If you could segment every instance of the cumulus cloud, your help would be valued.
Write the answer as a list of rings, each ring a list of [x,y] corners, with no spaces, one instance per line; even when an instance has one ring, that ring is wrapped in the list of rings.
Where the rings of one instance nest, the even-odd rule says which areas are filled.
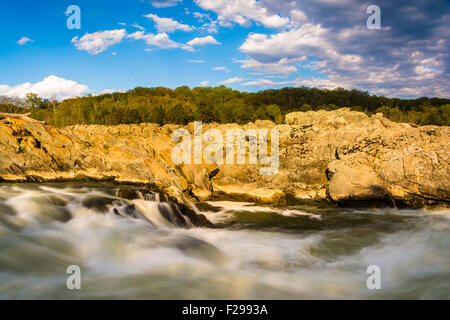
[[[187,41],[187,45],[192,46],[200,46],[210,44],[217,45],[221,44],[221,43],[214,39],[212,36],[209,35],[205,37],[197,37],[188,42]]]
[[[252,59],[243,61],[243,68],[251,68],[264,73],[277,74],[296,72],[297,70],[293,64],[297,62],[312,58],[318,58],[323,63],[316,66],[326,69],[331,67],[336,70],[351,70],[357,68],[363,60],[362,56],[355,54],[350,54],[342,52],[335,44],[333,40],[333,35],[329,30],[317,25],[307,23],[298,28],[268,36],[264,34],[250,34],[244,43],[239,49],[248,54]]]
[[[109,47],[113,45],[121,42],[126,35],[126,29],[119,29],[115,30],[98,31],[92,34],[87,33],[82,37],[79,40],[78,37],[74,37],[71,42],[74,43],[75,47],[79,50],[83,50],[88,52],[93,55],[96,55],[104,51]]]
[[[226,85],[229,84],[240,82],[244,81],[245,79],[241,77],[232,77],[234,78],[230,78],[226,80],[221,81],[220,84]]]
[[[233,23],[236,23],[242,26],[250,26],[252,21],[257,22],[269,28],[279,28],[285,25],[289,22],[289,19],[268,11],[263,5],[261,1],[251,0],[195,0],[195,3],[204,10],[210,10],[215,12],[218,18],[219,24],[223,26],[229,26]]]
[[[292,73],[297,72],[297,68],[294,65],[288,64],[294,62],[284,58],[280,60],[273,62],[261,62],[254,59],[242,60],[235,60],[241,63],[241,67],[245,69],[249,69],[257,71],[264,74],[278,74],[276,75],[284,74],[288,74]]]
[[[17,41],[17,44],[22,45],[23,45],[29,42],[32,42],[33,40],[27,37],[23,37]]]
[[[204,80],[206,81],[201,81],[200,84],[202,86],[208,86],[209,82],[210,81]]]
[[[194,29],[190,26],[185,24],[182,24],[176,21],[171,18],[163,18],[158,16],[154,14],[143,15],[147,18],[154,21],[156,28],[159,32],[174,32],[178,30],[184,31],[188,32],[193,30]]]
[[[300,25],[306,22],[307,22],[308,19],[304,12],[298,9],[294,9],[290,11],[290,16],[292,20],[292,23],[295,24]]]
[[[303,24],[300,28],[274,34],[269,36],[265,34],[256,33],[250,34],[240,48],[240,50],[261,61],[270,61],[284,59],[294,59],[305,56],[322,55],[328,51],[333,50],[331,45],[327,38],[329,30],[323,28],[319,25],[309,24]]]
[[[50,75],[39,82],[33,84],[28,82],[14,86],[0,85],[0,96],[6,96],[11,97],[24,98],[27,93],[34,93],[43,98],[52,99],[50,98],[55,98],[59,100],[75,96],[79,96],[90,91],[86,85],[80,84],[74,81],[58,77],[54,75]]]
[[[156,34],[146,33],[142,31],[138,31],[127,36],[135,40],[143,40],[149,45],[155,46],[163,49],[176,48],[180,47],[180,44],[170,39],[167,33],[162,33]]]
[[[169,35],[165,32],[156,34],[148,33],[143,32],[145,31],[138,31],[128,35],[127,37],[136,40],[143,40],[149,45],[163,49],[170,49],[179,48],[187,51],[194,52],[195,50],[189,43],[187,44],[179,43],[170,39]],[[146,51],[153,51],[149,47]]]

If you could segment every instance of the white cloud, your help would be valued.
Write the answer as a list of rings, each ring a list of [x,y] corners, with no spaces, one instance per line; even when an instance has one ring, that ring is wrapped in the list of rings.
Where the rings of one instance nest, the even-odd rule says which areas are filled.
[[[222,66],[217,66],[219,67],[215,67],[211,70],[218,71],[224,71],[228,73],[229,71],[226,67]]]
[[[418,80],[422,80],[431,79],[436,77],[444,72],[445,71],[437,69],[426,65],[419,65],[414,68],[414,70],[417,75],[417,77],[414,77]]]
[[[259,86],[259,87],[264,86],[268,86],[285,85],[289,85],[297,83],[294,81],[287,81],[277,82],[267,79],[256,79],[258,80],[254,80],[244,83],[241,84],[244,86]]]
[[[131,26],[136,28],[142,31],[146,31],[146,28],[143,27],[136,23],[132,24]]]
[[[27,37],[23,37],[17,41],[17,44],[22,45],[23,45],[29,42],[33,42],[33,40]]]
[[[27,93],[34,93],[43,98],[55,98],[59,100],[74,96],[78,96],[90,92],[89,88],[85,85],[80,84],[74,81],[58,77],[54,75],[52,75],[43,79],[42,81],[32,84],[28,82],[11,87],[7,85],[0,85],[0,96],[5,96],[23,98],[25,97]]]
[[[213,21],[207,22],[201,25],[198,29],[202,31],[204,31],[208,33],[218,33],[218,21],[214,20]]]
[[[264,34],[250,34],[239,49],[252,57],[248,60],[243,60],[243,68],[250,68],[264,73],[273,74],[284,74],[297,71],[293,63],[313,58],[320,60],[315,63],[315,67],[320,70],[325,71],[329,74],[332,70],[359,71],[364,60],[362,56],[352,54],[342,53],[341,48],[337,46],[332,32],[328,29],[314,24],[306,23],[299,28],[293,29],[268,36]]]
[[[194,48],[188,44],[184,44],[176,42],[170,39],[166,32],[156,34],[148,33],[147,34],[143,31],[138,31],[127,36],[127,37],[136,40],[144,40],[147,44],[164,49],[180,48],[187,51],[196,52]],[[151,51],[151,49],[144,49],[147,51]]]
[[[193,30],[194,29],[190,26],[185,24],[182,24],[170,18],[163,18],[158,16],[154,14],[143,15],[147,18],[153,20],[156,26],[156,29],[160,32],[174,32],[178,30],[184,31],[188,32]]]
[[[207,32],[208,33],[218,33],[218,21],[216,20],[211,19],[210,15],[205,13],[193,12],[193,15],[202,25],[196,29]]]
[[[220,82],[220,84],[225,84],[223,85],[234,83],[241,82],[245,80],[244,78],[240,77],[232,77],[234,78],[230,78],[226,80]]]
[[[103,94],[111,94],[117,92],[117,90],[115,89],[107,89],[103,90],[100,94],[100,95]]]
[[[170,39],[167,33],[152,34],[150,33],[146,34],[142,31],[138,31],[129,35],[128,34],[128,38],[131,38],[135,40],[144,40],[147,44],[165,49],[173,48],[177,48],[180,47],[180,44]]]
[[[276,14],[272,14],[264,7],[262,5],[261,1],[251,0],[195,0],[196,4],[203,9],[213,11],[217,14],[220,25],[225,26],[230,26],[232,21],[242,26],[249,26],[253,20],[262,24],[266,27],[275,28],[279,28],[285,25],[289,22],[289,18],[284,18]]]
[[[309,79],[302,79],[298,78],[296,79],[291,83],[298,87],[302,86],[313,87],[324,89],[333,89],[339,87],[344,87],[348,89],[352,89],[348,85],[328,79],[313,78]]]
[[[292,80],[280,81],[275,81],[268,79],[264,79],[264,78],[252,80],[241,85],[246,86],[257,86],[261,87],[270,86],[285,86],[289,85],[299,87],[303,86],[320,88],[323,89],[333,89],[340,86],[339,84],[332,81],[333,80],[325,79],[314,78],[308,79],[302,79],[300,77]]]
[[[295,24],[299,25],[304,23],[307,22],[308,19],[304,12],[298,9],[294,9],[290,11],[290,15],[292,19],[293,24]]]
[[[186,51],[192,52],[196,52],[196,50],[192,47],[188,45],[180,45],[180,48]]]
[[[188,60],[188,62],[195,63],[200,63],[198,64],[203,63],[205,62],[202,60]]]
[[[208,86],[209,82],[210,81],[208,81],[204,80],[206,81],[201,81],[200,84],[202,86]]]
[[[156,1],[152,1],[152,6],[156,8],[165,8],[175,6],[180,2],[183,0],[158,0]]]
[[[209,35],[205,37],[197,37],[188,42],[187,41],[187,45],[192,46],[200,46],[210,44],[218,45],[221,44],[221,43],[214,39],[212,36]]]
[[[281,59],[280,61],[269,63],[260,62],[254,59],[249,59],[247,60],[235,60],[238,62],[242,63],[241,67],[245,69],[250,69],[266,74],[289,74],[295,72],[297,72],[297,68],[289,63],[293,63],[290,61],[285,59]]]
[[[294,29],[269,36],[258,33],[250,34],[240,48],[241,51],[253,56],[258,56],[259,60],[267,59],[296,58],[300,56],[305,56],[321,54],[332,48],[330,42],[326,40],[329,34],[329,30],[318,25],[308,24],[304,24],[299,29]]]
[[[118,30],[113,30],[99,31],[91,34],[87,33],[82,37],[79,40],[78,37],[74,37],[71,42],[73,43],[78,50],[82,50],[87,51],[91,54],[96,55],[104,51],[109,47],[113,45],[121,42],[126,35],[126,29],[116,29]]]
[[[201,21],[206,20],[204,19],[211,20],[208,14],[196,12],[193,12],[193,16]]]

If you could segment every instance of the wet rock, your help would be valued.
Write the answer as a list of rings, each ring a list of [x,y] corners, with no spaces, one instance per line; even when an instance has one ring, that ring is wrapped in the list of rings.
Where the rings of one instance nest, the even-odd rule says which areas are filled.
[[[205,202],[197,202],[199,203],[195,203],[195,206],[201,211],[218,212],[222,210],[220,207],[216,207]]]
[[[52,220],[58,221],[61,222],[65,222],[69,221],[72,217],[72,216],[69,210],[64,207],[49,207],[46,211],[46,215]]]
[[[189,227],[189,224],[183,216],[178,208],[179,207],[174,204],[164,203],[159,203],[158,205],[158,209],[162,216],[175,225],[175,226],[185,228]]]
[[[187,207],[183,207],[182,209],[181,207],[181,211],[184,216],[188,217],[194,226],[201,227],[210,228],[214,228],[214,224],[208,220],[206,216],[205,215],[196,213],[195,211]]]
[[[136,191],[130,188],[123,187],[118,190],[117,191],[117,197],[130,200],[133,200],[138,198]]]
[[[145,216],[136,209],[135,205],[128,205],[124,204],[119,201],[119,203],[116,202],[112,204],[118,207],[113,208],[113,213],[123,218],[128,218],[130,217],[136,219],[144,220],[150,223],[151,225],[151,222],[146,219]]]
[[[7,215],[12,216],[16,215],[16,211],[10,206],[3,203],[0,203],[0,215]]]
[[[104,197],[94,196],[88,196],[82,200],[82,205],[87,208],[90,209],[94,210],[98,212],[108,212],[108,205],[112,205],[115,200],[117,200],[118,199]]]
[[[44,204],[57,206],[61,206],[62,207],[67,205],[69,201],[61,196],[53,194],[49,195],[41,196],[35,201],[38,203]]]
[[[225,261],[225,255],[220,249],[213,245],[205,241],[192,237],[187,236],[183,236],[175,240],[174,243],[175,247],[176,247],[185,254],[193,257],[206,260],[215,263],[221,263]]]

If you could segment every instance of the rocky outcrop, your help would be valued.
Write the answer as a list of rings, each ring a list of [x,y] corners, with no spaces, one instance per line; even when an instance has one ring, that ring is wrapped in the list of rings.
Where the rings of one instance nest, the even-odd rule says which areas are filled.
[[[347,203],[352,201],[381,200],[397,205],[404,204],[418,206],[439,202],[444,204],[450,202],[450,170],[449,166],[450,148],[450,127],[422,126],[391,122],[379,114],[370,117],[362,113],[343,108],[335,111],[297,112],[286,115],[286,124],[275,126],[280,132],[280,170],[278,175],[259,177],[256,170],[225,166],[220,167],[221,171],[213,181],[217,188],[227,193],[238,194],[243,193],[251,198],[258,198],[257,192],[263,192],[267,197],[270,193],[261,191],[269,187],[273,197],[267,201],[310,200],[320,200],[327,199],[334,202]]]
[[[286,115],[286,124],[276,125],[269,121],[258,121],[241,126],[234,124],[203,124],[203,132],[212,128],[220,130],[225,138],[226,129],[279,129],[279,154],[280,164],[278,173],[273,175],[260,175],[260,164],[221,164],[175,165],[172,160],[171,153],[175,143],[171,141],[171,133],[180,126],[174,125],[158,126],[154,124],[124,125],[114,126],[82,125],[57,129],[41,123],[13,117],[4,117],[0,122],[0,179],[7,181],[57,181],[80,180],[109,180],[117,182],[152,184],[177,199],[181,199],[180,192],[203,201],[219,194],[249,200],[274,203],[310,200],[343,203],[354,201],[378,200],[417,205],[436,202],[445,203],[450,202],[450,178],[449,161],[450,127],[420,126],[391,122],[379,114],[369,117],[365,114],[344,109],[334,111],[298,112]],[[193,124],[184,127],[193,133]]]

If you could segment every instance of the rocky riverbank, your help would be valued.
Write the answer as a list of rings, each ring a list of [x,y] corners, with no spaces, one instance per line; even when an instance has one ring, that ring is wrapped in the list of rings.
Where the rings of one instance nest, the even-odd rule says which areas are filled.
[[[286,124],[276,125],[269,121],[259,121],[240,126],[235,124],[203,124],[203,131],[214,128],[224,132],[229,128],[254,129],[278,129],[280,164],[278,174],[262,176],[259,171],[260,166],[247,164],[175,165],[170,156],[175,143],[171,141],[171,133],[181,126],[173,125],[159,126],[155,124],[121,125],[117,126],[83,125],[58,129],[26,118],[17,118],[3,114],[0,118],[0,180],[5,181],[23,182],[32,181],[112,181],[120,183],[150,184],[182,202],[181,192],[189,197],[205,200],[217,196],[224,196],[260,202],[284,204],[293,201],[325,201],[333,203],[348,204],[364,201],[379,201],[417,206],[429,204],[448,204],[450,200],[450,127],[419,126],[391,122],[379,114],[369,117],[365,114],[344,109],[334,111],[298,112],[286,115]],[[193,123],[185,127],[193,133]]]

